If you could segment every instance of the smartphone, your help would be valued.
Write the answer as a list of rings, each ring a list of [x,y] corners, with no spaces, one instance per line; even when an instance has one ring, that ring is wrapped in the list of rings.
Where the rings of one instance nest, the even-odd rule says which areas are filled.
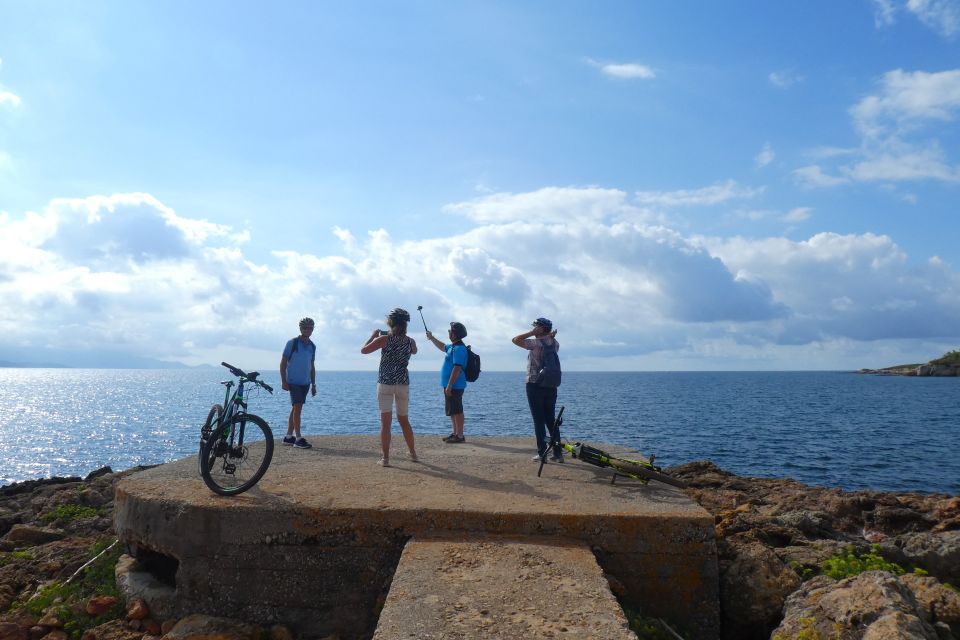
[[[380,333],[381,334],[379,335],[384,336],[388,335],[389,332],[386,330],[382,330],[381,328]]]

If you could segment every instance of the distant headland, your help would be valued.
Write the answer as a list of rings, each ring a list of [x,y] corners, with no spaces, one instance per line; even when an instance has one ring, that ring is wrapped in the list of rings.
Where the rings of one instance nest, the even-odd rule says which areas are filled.
[[[860,369],[859,373],[865,374],[934,377],[955,377],[960,376],[960,349],[948,352],[939,358],[923,363],[898,365],[880,369]]]

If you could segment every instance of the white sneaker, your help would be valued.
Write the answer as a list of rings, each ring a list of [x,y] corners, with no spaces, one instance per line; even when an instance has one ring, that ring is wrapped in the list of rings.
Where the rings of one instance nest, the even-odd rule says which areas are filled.
[[[532,461],[539,462],[540,462],[542,458],[541,457],[540,455],[535,455],[534,457],[533,455]]]
[[[378,461],[377,464],[384,467],[390,467],[390,464],[388,458],[381,457]]]

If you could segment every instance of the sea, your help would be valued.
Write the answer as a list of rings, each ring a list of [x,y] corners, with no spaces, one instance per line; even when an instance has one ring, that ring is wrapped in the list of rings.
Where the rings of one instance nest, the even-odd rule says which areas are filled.
[[[666,466],[706,459],[735,474],[762,477],[791,477],[808,484],[843,488],[960,495],[960,378],[924,378],[864,375],[846,372],[565,372],[557,404],[565,407],[562,435],[566,440],[634,449]],[[222,402],[227,371],[210,368],[173,370],[99,369],[0,369],[0,485],[53,476],[83,476],[105,465],[116,470],[171,461],[195,454],[200,426],[212,404]],[[317,372],[318,396],[309,399],[303,411],[303,434],[308,438],[332,434],[378,434],[379,430],[375,372]],[[485,372],[468,389],[464,398],[467,436],[528,436],[534,454],[533,429],[526,402],[522,372]],[[439,438],[450,432],[437,372],[411,372],[410,418],[418,438]],[[249,410],[267,420],[277,437],[284,435],[290,397],[280,389],[279,373],[263,372],[261,378],[276,387],[277,393],[253,392]]]

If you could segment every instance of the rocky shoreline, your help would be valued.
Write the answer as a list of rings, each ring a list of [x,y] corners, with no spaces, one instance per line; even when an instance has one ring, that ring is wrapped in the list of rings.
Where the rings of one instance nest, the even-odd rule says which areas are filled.
[[[740,477],[703,460],[674,467],[668,472],[688,482],[687,493],[716,517],[723,639],[783,639],[960,638],[960,594],[953,585],[960,585],[960,497],[934,494],[871,492],[812,487],[792,480]],[[280,625],[266,630],[251,624],[196,615],[179,620],[154,620],[143,601],[126,602],[116,589],[115,564],[122,575],[132,561],[108,545],[113,542],[113,490],[118,479],[138,469],[115,473],[106,467],[83,478],[52,478],[0,487],[0,640],[140,640],[200,638],[293,640],[293,631]],[[43,609],[30,610],[20,604],[54,580],[61,584],[73,579],[99,548],[104,548],[108,593],[66,592]]]

